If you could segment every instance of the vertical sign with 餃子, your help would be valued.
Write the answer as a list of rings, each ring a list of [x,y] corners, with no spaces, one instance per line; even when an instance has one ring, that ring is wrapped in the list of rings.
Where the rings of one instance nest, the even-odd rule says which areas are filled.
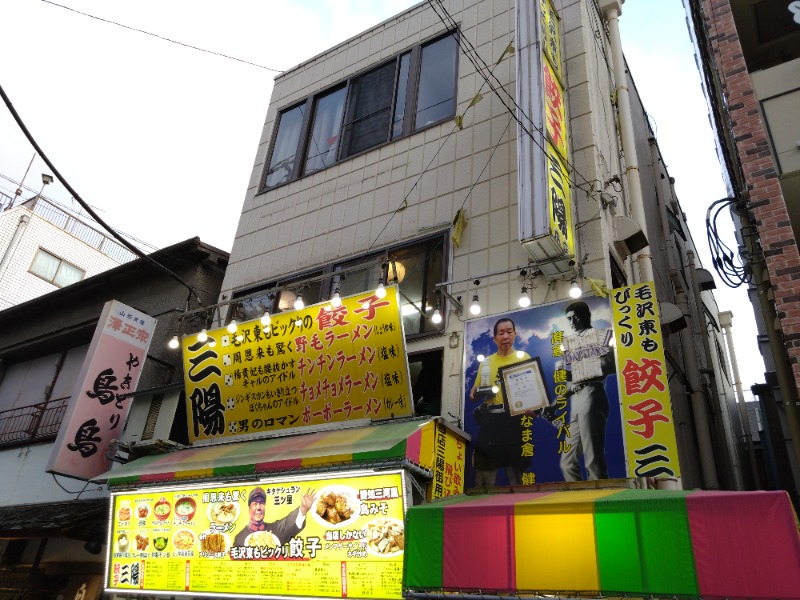
[[[617,349],[619,376],[629,477],[680,477],[680,471],[668,383],[661,325],[653,282],[647,282],[613,290],[612,303]]]
[[[390,286],[384,299],[371,292],[343,298],[341,306],[335,307],[328,303],[274,315],[267,326],[256,320],[239,324],[236,333],[229,333],[225,328],[209,331],[207,340],[199,342],[197,334],[183,338],[183,353],[189,434],[193,441],[271,432],[294,428],[362,419],[381,419],[412,415],[407,361],[397,287]]]
[[[48,464],[47,471],[81,479],[89,479],[108,470],[112,464],[106,457],[111,440],[119,437],[124,426],[131,399],[127,395],[135,391],[157,320],[117,301],[109,301],[105,305],[71,396],[69,407],[61,427]]]

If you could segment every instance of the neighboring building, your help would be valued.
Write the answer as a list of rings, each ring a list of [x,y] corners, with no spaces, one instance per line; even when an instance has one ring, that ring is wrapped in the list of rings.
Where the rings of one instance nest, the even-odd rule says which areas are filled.
[[[85,598],[97,598],[102,588],[103,550],[108,533],[108,491],[104,487],[45,473],[47,464],[103,307],[112,298],[158,319],[127,421],[131,439],[160,435],[162,445],[186,441],[185,420],[179,410],[183,377],[179,354],[167,347],[168,340],[178,333],[179,317],[186,311],[215,302],[228,254],[192,238],[149,255],[194,289],[191,293],[182,283],[144,259],[132,261],[0,312],[0,481],[0,598],[73,598],[82,584],[88,585]],[[119,424],[120,438],[125,435],[125,423]]]
[[[97,274],[134,259],[136,255],[115,240],[78,217],[39,196],[30,199],[0,213],[0,305],[0,309],[19,304]]]
[[[728,183],[728,201],[740,244],[739,261],[721,260],[718,267],[735,284],[747,284],[759,328],[759,346],[765,362],[765,384],[753,387],[759,398],[765,430],[761,435],[767,476],[763,483],[767,488],[788,489],[796,500],[800,489],[800,405],[797,398],[800,387],[800,287],[798,237],[800,230],[800,74],[800,20],[797,3],[784,0],[738,0],[708,1],[691,0],[686,3],[696,41],[713,123],[717,131],[720,152]],[[739,445],[744,446],[745,432],[737,425]]]

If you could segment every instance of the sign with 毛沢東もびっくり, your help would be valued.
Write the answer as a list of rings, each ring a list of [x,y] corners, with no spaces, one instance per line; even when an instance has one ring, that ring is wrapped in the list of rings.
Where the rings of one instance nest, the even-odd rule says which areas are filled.
[[[362,419],[380,419],[412,415],[412,407],[402,322],[399,307],[399,294],[396,286],[388,286],[385,298],[371,292],[343,298],[340,307],[327,303],[273,315],[268,325],[256,320],[239,324],[236,332],[232,333],[225,328],[209,331],[204,342],[194,335],[185,337],[182,344],[187,401],[189,434],[192,441],[271,432],[293,428]]]
[[[653,281],[612,290],[612,302],[620,380],[620,393],[623,410],[624,431],[627,454],[629,477],[680,477],[680,471],[661,327],[658,306]]]
[[[325,479],[288,479],[198,487],[136,491],[112,496],[111,531],[106,579],[107,590],[143,590],[154,593],[187,592],[249,596],[291,596],[345,598],[401,598],[404,546],[405,482],[401,472],[389,472],[378,475],[356,475]]]

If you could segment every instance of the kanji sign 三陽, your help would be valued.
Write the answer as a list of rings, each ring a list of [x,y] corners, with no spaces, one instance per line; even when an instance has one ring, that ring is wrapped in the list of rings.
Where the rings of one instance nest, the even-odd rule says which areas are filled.
[[[72,394],[70,403],[48,464],[47,471],[82,479],[89,479],[108,470],[112,464],[106,457],[111,439],[119,436],[125,421],[130,402],[128,394],[135,391],[157,320],[117,301],[108,301],[104,308]]]
[[[252,434],[359,419],[379,419],[412,415],[407,362],[397,287],[389,287],[384,298],[368,292],[343,299],[340,307],[323,304],[275,315],[267,326],[256,320],[240,324],[235,335],[224,329],[209,331],[207,340],[200,342],[195,335],[183,338],[183,354],[190,439],[197,440]]]
[[[553,146],[548,143],[546,163],[547,171],[547,194],[550,222],[550,231],[552,236],[569,255],[574,255],[574,233],[571,202],[571,194],[569,176],[565,165]]]
[[[612,302],[618,361],[618,366],[629,477],[680,477],[680,471],[670,398],[658,307],[653,282],[647,282],[614,290],[612,297]]]

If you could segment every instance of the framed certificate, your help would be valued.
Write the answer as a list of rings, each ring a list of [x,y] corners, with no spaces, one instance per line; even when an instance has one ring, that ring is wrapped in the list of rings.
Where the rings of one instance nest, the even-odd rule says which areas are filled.
[[[545,408],[550,404],[548,394],[544,382],[544,375],[539,357],[535,357],[500,369],[500,376],[507,407],[511,415],[516,415]]]

